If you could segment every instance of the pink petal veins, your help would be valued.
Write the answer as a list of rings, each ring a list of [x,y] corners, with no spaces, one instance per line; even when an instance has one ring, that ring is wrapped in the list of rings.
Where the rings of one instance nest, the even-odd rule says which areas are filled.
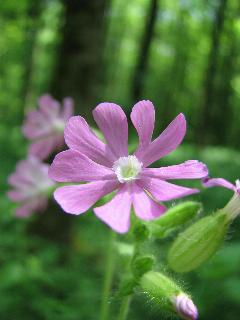
[[[138,184],[149,192],[156,200],[161,201],[168,201],[179,198],[187,196],[199,192],[199,190],[176,185],[159,179],[153,178],[144,178],[139,181]]]
[[[139,138],[139,143],[138,152],[150,144],[154,128],[155,116],[155,112],[154,107],[151,101],[145,100],[144,100],[135,104],[132,110],[131,115],[131,119],[133,124],[137,131]]]
[[[70,149],[76,150],[84,154],[92,160],[100,164],[108,167],[112,167],[113,163],[116,159],[112,154],[108,147],[95,135],[88,125],[84,118],[79,116],[75,116],[70,118],[65,128],[64,134],[66,143]]]
[[[102,132],[106,140],[108,145],[114,154],[117,158],[125,156],[128,156],[128,124],[126,116],[124,112],[121,107],[113,103],[109,103],[105,102],[107,103],[102,103],[97,106],[93,111],[93,116],[99,128]]]
[[[117,193],[111,201],[100,207],[94,208],[94,212],[98,218],[104,222],[117,232],[124,233],[128,231],[130,226],[130,213],[132,201],[131,192],[126,184],[119,189]]]
[[[155,219],[161,215],[166,211],[166,207],[158,203],[152,199],[146,193],[143,189],[139,187],[135,184],[133,187],[133,205],[135,213],[140,219],[145,220],[151,220]]]
[[[54,196],[57,202],[59,203],[63,210],[69,213],[77,215],[83,213],[89,209],[96,202],[101,198],[114,190],[118,187],[118,183],[111,181],[96,181],[80,185],[76,185],[60,187],[54,192]]]
[[[143,149],[137,150],[135,154],[144,165],[145,167],[158,160],[171,152],[176,149],[178,145],[182,142],[186,132],[186,122],[185,118],[183,114],[179,114],[168,126],[160,135],[160,136],[153,141],[150,145]]]
[[[208,170],[207,166],[203,163],[195,160],[190,160],[178,165],[174,165],[166,167],[154,168],[144,168],[143,172],[141,173],[141,177],[149,177],[156,178],[164,180],[173,179],[193,179],[206,177],[208,174]]]
[[[86,181],[109,180],[116,180],[116,176],[114,172],[109,168],[108,168],[96,163],[86,156],[77,151],[72,150],[68,150],[60,153],[56,156],[50,168],[49,173],[50,178],[56,181],[61,182],[77,182]]]

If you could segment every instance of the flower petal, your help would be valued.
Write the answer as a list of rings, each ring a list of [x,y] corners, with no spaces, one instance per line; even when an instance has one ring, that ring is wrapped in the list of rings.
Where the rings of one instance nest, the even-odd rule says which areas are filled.
[[[208,188],[211,187],[215,187],[217,186],[222,187],[235,191],[236,187],[233,184],[222,178],[204,178],[206,179],[202,179],[202,183],[204,187]]]
[[[62,118],[65,120],[63,121],[67,121],[73,114],[74,103],[72,98],[68,97],[66,97],[63,101],[63,105]]]
[[[112,169],[108,168],[96,163],[86,156],[82,154],[77,151],[72,150],[68,150],[57,154],[50,168],[49,173],[50,178],[56,181],[61,182],[78,182],[85,181],[108,180],[116,180],[116,175]]]
[[[155,112],[154,107],[151,101],[145,100],[143,100],[134,105],[130,116],[133,124],[137,131],[139,138],[139,145],[138,150],[147,146],[151,143],[152,134],[154,129],[155,116]]]
[[[16,210],[16,216],[19,217],[27,217],[31,215],[36,212],[40,212],[44,210],[47,206],[47,199],[43,197],[38,197],[40,198],[34,199],[23,204],[19,207]]]
[[[86,211],[98,200],[102,197],[116,189],[118,185],[118,183],[114,181],[98,181],[96,182],[91,182],[86,184],[60,187],[55,190],[54,194],[54,198],[60,205],[65,212],[78,215]]]
[[[25,193],[20,190],[11,190],[7,192],[7,195],[9,199],[15,202],[19,202],[27,200],[29,197],[29,196],[25,194]]]
[[[58,102],[49,95],[47,94],[40,97],[38,103],[39,101],[39,106],[42,113],[46,118],[46,119],[50,119],[52,120],[58,117],[60,112],[60,106],[59,102]]]
[[[46,159],[53,150],[55,147],[55,141],[54,137],[46,137],[48,138],[44,138],[37,140],[38,141],[32,143],[29,147],[29,155],[37,157],[40,159]]]
[[[208,169],[206,165],[201,162],[193,160],[189,160],[181,164],[158,168],[144,168],[141,174],[141,177],[147,177],[158,178],[163,180],[174,179],[191,179],[202,178],[208,175]]]
[[[114,154],[118,158],[124,156],[128,156],[128,127],[127,118],[124,112],[121,107],[113,103],[100,103],[93,111],[93,116],[99,128],[102,132],[110,148]]]
[[[112,200],[100,207],[94,208],[94,212],[98,218],[104,222],[117,232],[124,233],[128,231],[130,226],[130,213],[132,201],[131,193],[127,185],[123,185],[119,190]]]
[[[78,116],[74,116],[69,119],[65,128],[64,133],[66,143],[70,148],[78,151],[84,154],[92,160],[100,164],[110,167],[112,167],[113,163],[116,159],[110,151],[108,147],[95,135],[88,125],[84,118]]]
[[[50,127],[49,123],[42,114],[41,112],[37,111],[30,111],[28,114],[23,126],[22,129],[23,134],[26,138],[31,140],[36,139],[44,135],[48,135],[51,131],[51,127]]]
[[[135,154],[140,161],[142,162],[145,167],[149,165],[159,159],[168,154],[177,148],[177,147],[182,141],[185,135],[186,131],[186,121],[184,115],[181,113],[176,117],[160,135],[160,136],[153,141],[150,145],[143,149],[137,150]]]
[[[200,190],[176,185],[159,179],[153,178],[149,178],[145,177],[147,178],[141,179],[138,183],[138,184],[149,192],[156,200],[161,201],[168,201],[174,199],[180,198],[185,196],[199,192],[199,191]]]
[[[140,219],[147,220],[152,220],[158,217],[163,214],[166,210],[166,207],[156,202],[148,196],[144,190],[135,184],[133,187],[133,205],[135,212],[135,213]]]

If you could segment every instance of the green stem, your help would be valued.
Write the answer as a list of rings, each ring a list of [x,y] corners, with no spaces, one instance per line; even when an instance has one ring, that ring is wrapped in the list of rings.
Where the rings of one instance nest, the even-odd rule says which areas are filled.
[[[110,231],[109,244],[107,252],[106,261],[106,265],[105,270],[103,287],[102,302],[101,307],[100,320],[107,320],[109,317],[109,297],[111,289],[114,271],[114,242],[116,237],[116,233],[112,231]]]
[[[119,314],[117,320],[126,320],[127,318],[128,313],[129,309],[130,302],[131,300],[131,296],[126,296],[128,297],[124,297],[120,306],[120,309]]]

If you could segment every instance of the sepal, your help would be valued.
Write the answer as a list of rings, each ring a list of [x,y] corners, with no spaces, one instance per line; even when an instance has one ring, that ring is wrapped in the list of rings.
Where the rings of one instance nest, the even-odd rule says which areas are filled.
[[[147,225],[149,230],[150,230],[151,235],[155,237],[156,238],[161,238],[165,237],[171,232],[174,230],[187,222],[197,215],[202,208],[202,204],[198,202],[188,201],[183,203],[182,203],[171,208],[167,211],[164,215],[157,219],[148,223]]]
[[[226,213],[220,210],[218,212],[209,216],[202,218],[178,235],[176,239],[173,243],[169,251],[168,256],[168,263],[172,270],[181,273],[188,272],[193,270],[197,268],[206,261],[214,255],[214,254],[219,248],[223,242],[227,232],[230,223]]]

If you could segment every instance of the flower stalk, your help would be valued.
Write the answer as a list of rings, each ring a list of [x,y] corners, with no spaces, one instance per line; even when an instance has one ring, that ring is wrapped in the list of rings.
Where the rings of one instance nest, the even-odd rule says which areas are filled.
[[[240,196],[238,192],[235,192],[233,196],[227,204],[222,210],[224,212],[225,212],[229,220],[229,221],[233,221],[236,217],[240,215]]]
[[[109,300],[112,284],[112,282],[114,274],[114,244],[116,237],[116,233],[112,231],[110,231],[109,242],[106,259],[106,265],[105,270],[103,287],[102,300],[100,316],[100,320],[108,320],[109,318],[109,311],[110,307]]]

